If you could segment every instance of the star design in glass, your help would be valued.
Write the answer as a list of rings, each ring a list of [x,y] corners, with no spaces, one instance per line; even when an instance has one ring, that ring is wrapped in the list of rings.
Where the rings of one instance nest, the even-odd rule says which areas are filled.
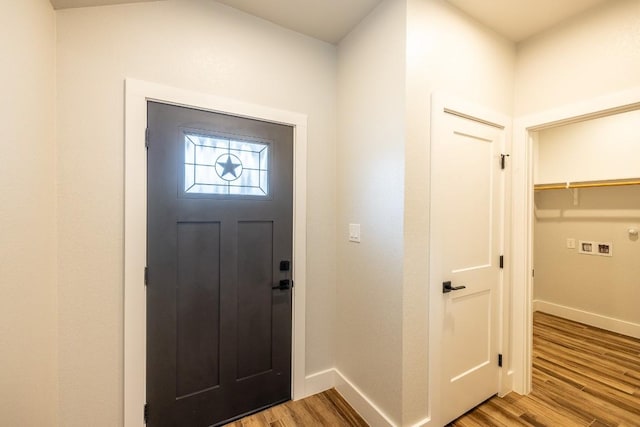
[[[239,175],[236,169],[242,166],[242,165],[239,159],[235,156],[228,154],[226,157],[226,161],[218,161],[217,165],[221,166],[222,170],[217,172],[220,177],[226,180],[232,180],[237,179]],[[230,179],[226,178],[224,177],[230,173],[235,179]],[[234,163],[233,158],[237,159],[239,163]]]

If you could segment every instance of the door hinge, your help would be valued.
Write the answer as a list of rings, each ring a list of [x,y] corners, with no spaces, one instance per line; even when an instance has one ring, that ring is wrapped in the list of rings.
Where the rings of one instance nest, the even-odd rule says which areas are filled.
[[[500,255],[499,260],[499,268],[502,269],[504,268],[504,256],[502,255]]]
[[[149,408],[148,403],[145,403],[144,405],[143,414],[144,424],[147,424],[149,419]]]
[[[503,363],[502,362],[502,358],[503,360],[502,354],[498,354],[498,366],[501,367],[502,367]]]
[[[505,158],[511,156],[508,154],[501,154],[501,169],[504,170],[505,168]]]
[[[148,267],[145,266],[144,271],[144,283],[146,287],[148,284],[148,275],[149,277],[148,271]]]
[[[147,128],[145,130],[145,147],[148,151],[149,146],[150,130],[151,129]]]
[[[532,269],[532,277],[535,277],[535,271],[536,270]]]

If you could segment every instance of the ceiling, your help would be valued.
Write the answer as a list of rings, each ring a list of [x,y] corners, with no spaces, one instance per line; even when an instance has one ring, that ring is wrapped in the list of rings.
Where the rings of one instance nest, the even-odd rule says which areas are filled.
[[[61,9],[72,8],[85,7],[98,6],[119,4],[152,1],[156,0],[50,0],[50,2],[55,9]]]
[[[336,44],[353,28],[381,2],[381,0],[251,0],[218,0],[219,2],[270,21],[282,26],[324,41]]]
[[[216,0],[222,3],[290,29],[330,43],[337,43],[371,11],[383,0]],[[518,42],[555,25],[564,20],[608,0],[445,0],[509,39]],[[49,0],[56,9],[149,1],[158,0]]]
[[[474,0],[446,0],[473,17],[478,21],[493,29],[500,34],[516,42],[521,41],[584,11],[608,0],[486,0],[482,1]]]

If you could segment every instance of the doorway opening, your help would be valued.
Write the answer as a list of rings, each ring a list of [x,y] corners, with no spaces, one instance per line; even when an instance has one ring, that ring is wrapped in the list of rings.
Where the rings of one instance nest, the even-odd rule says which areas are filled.
[[[640,89],[632,90],[601,97],[585,102],[566,106],[515,120],[515,128],[513,150],[514,171],[513,180],[512,229],[514,238],[512,242],[513,266],[513,281],[522,285],[513,287],[513,341],[514,391],[524,395],[532,391],[532,380],[534,276],[534,235],[536,217],[534,191],[535,186],[534,167],[536,159],[536,140],[538,132],[550,130],[565,125],[575,124],[603,117],[607,117],[640,109]],[[602,257],[612,247],[605,240],[594,237],[592,243],[599,243],[593,247],[602,252]],[[572,245],[571,236],[565,236],[562,247]],[[575,244],[580,246],[580,238],[575,237]],[[571,187],[571,183],[563,182],[564,187]],[[606,184],[609,179],[595,183]],[[573,192],[570,203],[574,203],[573,194],[580,194]],[[592,242],[585,238],[585,243]],[[573,190],[560,190],[569,192]]]

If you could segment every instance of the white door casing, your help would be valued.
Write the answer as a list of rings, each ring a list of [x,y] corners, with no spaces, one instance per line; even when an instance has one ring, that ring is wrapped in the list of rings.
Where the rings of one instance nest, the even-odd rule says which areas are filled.
[[[485,110],[456,100],[435,95],[432,104],[430,237],[430,397],[431,418],[435,425],[444,425],[500,391],[500,371],[497,358],[502,341],[501,319],[502,309],[502,272],[498,263],[503,249],[504,205],[505,184],[500,155],[504,153],[507,119]],[[452,287],[466,286],[443,294],[444,281],[450,281]]]

